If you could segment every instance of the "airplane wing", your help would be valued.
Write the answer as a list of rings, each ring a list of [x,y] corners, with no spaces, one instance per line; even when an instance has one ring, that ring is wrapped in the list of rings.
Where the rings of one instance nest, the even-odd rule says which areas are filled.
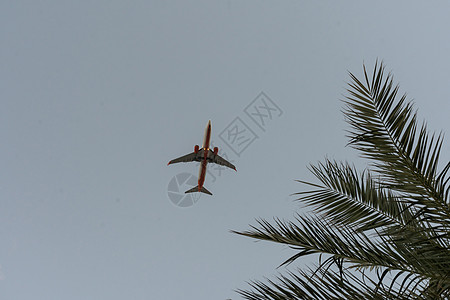
[[[185,155],[170,161],[168,164],[168,165],[176,163],[185,162],[200,161],[202,156],[203,150],[204,149],[202,149],[197,152],[198,153],[193,152],[189,154]]]
[[[209,149],[208,162],[215,163],[219,165],[222,165],[235,170],[236,172],[236,167],[231,163],[226,160],[220,156],[218,155],[214,155],[214,153],[211,149],[210,151]]]

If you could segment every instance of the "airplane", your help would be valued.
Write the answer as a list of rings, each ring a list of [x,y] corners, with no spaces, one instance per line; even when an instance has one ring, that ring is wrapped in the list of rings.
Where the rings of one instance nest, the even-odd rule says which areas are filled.
[[[203,144],[201,149],[198,144],[194,146],[194,152],[180,157],[170,161],[167,165],[183,162],[190,162],[194,161],[201,162],[199,171],[198,182],[197,186],[189,190],[185,191],[185,193],[200,192],[210,195],[213,195],[203,185],[205,180],[207,163],[214,163],[228,167],[237,171],[235,166],[220,156],[218,154],[218,147],[216,147],[212,150],[209,148],[211,131],[211,121],[209,120],[205,129]]]

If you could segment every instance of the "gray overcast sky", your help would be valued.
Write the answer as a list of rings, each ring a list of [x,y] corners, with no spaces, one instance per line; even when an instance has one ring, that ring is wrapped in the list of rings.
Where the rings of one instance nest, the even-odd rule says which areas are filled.
[[[294,179],[313,180],[306,166],[326,157],[357,162],[358,167],[365,167],[355,152],[346,147],[345,128],[341,108],[349,70],[360,75],[363,61],[372,70],[376,58],[382,59],[401,87],[415,102],[421,119],[426,119],[431,129],[449,133],[450,66],[449,1],[379,1],[375,4],[364,1],[121,1],[3,1],[0,5],[0,300],[51,299],[239,299],[233,289],[246,288],[246,280],[269,278],[285,268],[275,268],[294,252],[288,248],[252,240],[232,234],[229,230],[244,230],[258,218],[291,218],[300,208],[290,195],[303,189]],[[231,170],[208,174],[205,185],[214,195],[203,195],[190,207],[182,208],[172,202],[168,195],[171,179],[182,173],[197,175],[197,164],[166,165],[169,160],[192,151],[195,144],[201,144],[205,125],[210,118],[212,122],[212,140],[237,165],[238,173]],[[236,118],[258,137],[237,156],[225,142]],[[279,107],[261,129],[247,114],[257,106],[262,91]],[[443,158],[449,160],[450,147],[447,139]],[[304,266],[307,261],[298,261],[289,267]]]

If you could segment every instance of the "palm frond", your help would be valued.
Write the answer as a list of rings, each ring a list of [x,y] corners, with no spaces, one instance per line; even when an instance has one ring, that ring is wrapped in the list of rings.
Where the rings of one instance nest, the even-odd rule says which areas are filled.
[[[274,224],[262,219],[249,230],[235,233],[256,239],[270,241],[287,245],[297,252],[279,266],[288,265],[308,255],[319,255],[319,264],[314,268],[278,276],[277,282],[267,279],[268,283],[257,281],[249,282],[254,291],[237,290],[247,299],[450,299],[450,162],[439,171],[439,159],[443,141],[443,134],[429,134],[425,123],[419,124],[412,103],[407,101],[405,94],[398,99],[399,86],[394,86],[391,74],[385,76],[383,64],[377,63],[370,77],[364,65],[364,80],[359,80],[352,72],[344,112],[351,129],[348,133],[351,146],[362,152],[363,156],[370,159],[374,170],[359,172],[349,164],[327,160],[323,163],[310,166],[310,170],[321,184],[298,181],[311,186],[312,190],[296,193],[299,200],[314,208],[318,215],[314,217],[297,216],[295,222],[276,219]]]
[[[240,232],[231,231],[238,234],[257,239],[270,241],[285,244],[298,251],[297,253],[281,265],[290,263],[296,259],[312,254],[327,254],[333,256],[336,260],[341,259],[345,262],[351,263],[366,267],[376,267],[380,266],[398,270],[410,271],[408,264],[399,253],[388,245],[382,245],[371,239],[362,232],[357,232],[351,228],[341,224],[340,226],[318,218],[297,216],[298,225],[292,222],[288,221],[275,220],[276,225],[271,224],[265,220],[258,220],[259,227],[251,226],[252,230]]]
[[[423,262],[424,265],[434,264],[438,261],[444,262],[440,271],[445,271],[450,265],[444,263],[450,261],[449,250],[450,238],[449,233],[444,231],[439,225],[433,225],[426,219],[420,218],[421,213],[412,209],[406,200],[399,196],[394,196],[390,190],[385,188],[376,181],[371,178],[370,172],[366,171],[359,175],[355,169],[346,163],[338,163],[326,160],[326,162],[311,166],[312,173],[321,181],[322,185],[312,184],[316,189],[312,191],[301,192],[295,194],[300,196],[299,200],[315,207],[318,214],[325,217],[332,224],[338,226],[342,224],[356,231],[366,231],[371,230],[374,236],[384,235],[392,238],[390,244],[409,245],[404,253],[398,249],[396,251],[409,258],[415,249],[420,249],[420,252],[436,253],[440,256],[427,256],[428,262]]]
[[[351,166],[347,163],[338,163],[327,159],[325,162],[310,166],[310,171],[321,181],[322,185],[313,184],[298,180],[300,182],[315,187],[315,190],[296,193],[293,195],[299,195],[298,200],[317,208],[317,213],[322,214],[331,221],[337,223],[342,223],[354,227],[355,230],[360,231],[371,230],[395,224],[402,226],[416,222],[417,219],[413,217],[414,213],[407,204],[403,202],[399,196],[393,194],[391,190],[385,188],[377,181],[373,179],[371,174],[368,170],[360,174]]]
[[[313,300],[324,299],[405,299],[412,299],[419,292],[426,290],[427,286],[422,279],[413,274],[399,281],[399,276],[396,277],[390,285],[380,285],[377,279],[373,279],[362,272],[350,273],[345,274],[345,279],[337,270],[326,270],[321,267],[314,271],[312,269],[304,270],[298,269],[296,273],[290,272],[286,275],[281,274],[277,276],[277,281],[266,279],[269,284],[259,281],[248,282],[252,290],[237,290],[245,299],[254,300],[258,300],[305,299],[309,299]]]
[[[349,133],[350,145],[362,152],[363,156],[371,159],[386,185],[390,188],[406,194],[420,208],[425,206],[429,209],[425,213],[434,216],[445,222],[450,219],[448,176],[449,167],[445,167],[442,171],[438,173],[439,158],[443,139],[442,135],[428,134],[426,124],[419,126],[417,120],[417,115],[413,110],[413,104],[406,101],[406,94],[397,101],[398,85],[394,86],[391,74],[384,76],[384,67],[382,63],[380,66],[376,65],[371,80],[364,66],[365,84],[350,72],[352,81],[349,85],[346,107],[344,113],[352,129]]]

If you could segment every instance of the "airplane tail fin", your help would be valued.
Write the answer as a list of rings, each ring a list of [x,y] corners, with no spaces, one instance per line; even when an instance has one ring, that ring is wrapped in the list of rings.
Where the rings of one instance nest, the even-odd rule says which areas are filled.
[[[200,192],[210,195],[212,195],[212,193],[208,191],[205,187],[202,186],[201,190],[199,190],[198,184],[196,187],[195,185],[195,187],[191,189],[186,191],[185,193]]]

